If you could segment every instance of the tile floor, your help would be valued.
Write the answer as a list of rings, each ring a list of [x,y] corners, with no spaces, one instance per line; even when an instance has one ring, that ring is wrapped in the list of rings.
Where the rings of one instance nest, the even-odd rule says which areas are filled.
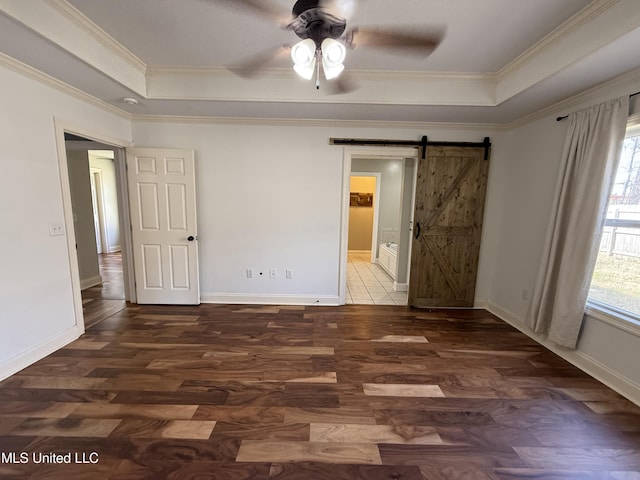
[[[394,305],[407,305],[407,292],[398,292],[393,289],[393,280],[379,265],[370,263],[371,256],[370,252],[348,252],[347,279],[347,287],[346,304],[371,304]]]

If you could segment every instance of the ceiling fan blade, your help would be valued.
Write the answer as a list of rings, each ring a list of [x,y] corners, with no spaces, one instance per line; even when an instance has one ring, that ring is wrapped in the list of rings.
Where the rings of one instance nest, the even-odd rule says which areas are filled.
[[[320,0],[320,5],[325,12],[329,14],[338,18],[349,20],[353,15],[355,11],[356,5],[356,0]]]
[[[290,13],[278,7],[268,0],[209,0],[210,2],[222,4],[234,8],[240,9],[251,12],[255,15],[262,17],[279,25],[282,27],[286,27],[290,22],[292,18]]]
[[[336,78],[326,82],[328,94],[333,95],[338,95],[350,93],[358,88],[356,82],[344,71],[340,76]]]
[[[244,78],[252,78],[258,75],[271,64],[280,58],[290,54],[291,47],[286,45],[280,45],[282,46],[273,47],[249,57],[233,65],[227,67],[228,70],[237,75]]]
[[[353,47],[365,46],[384,49],[403,50],[408,54],[425,57],[431,54],[438,46],[444,38],[445,29],[442,27],[431,27],[426,31],[422,31],[406,29],[382,29],[374,27],[356,27],[348,32],[346,36],[346,40],[349,45]]]

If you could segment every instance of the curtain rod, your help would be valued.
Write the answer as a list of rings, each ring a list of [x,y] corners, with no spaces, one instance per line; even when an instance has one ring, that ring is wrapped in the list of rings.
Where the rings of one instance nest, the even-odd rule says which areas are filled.
[[[491,146],[490,137],[484,137],[483,142],[464,142],[442,141],[429,141],[427,136],[422,136],[421,140],[417,141],[405,140],[362,139],[344,138],[330,138],[328,142],[332,145],[345,145],[368,146],[401,146],[418,147],[422,149],[422,160],[425,156],[426,146],[452,146],[475,147],[481,147],[485,149],[485,155],[484,159],[488,160],[488,151]]]
[[[563,120],[567,118],[568,118],[569,115],[566,115],[562,116],[558,116],[556,119],[558,122]],[[637,92],[629,95],[630,98],[635,96],[640,95],[640,92]]]

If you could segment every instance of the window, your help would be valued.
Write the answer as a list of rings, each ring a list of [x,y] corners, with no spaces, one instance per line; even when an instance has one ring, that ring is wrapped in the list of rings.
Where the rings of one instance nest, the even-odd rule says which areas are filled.
[[[589,299],[591,306],[640,321],[640,122],[628,128],[622,151],[619,165],[608,204],[607,214],[598,256],[589,293]]]

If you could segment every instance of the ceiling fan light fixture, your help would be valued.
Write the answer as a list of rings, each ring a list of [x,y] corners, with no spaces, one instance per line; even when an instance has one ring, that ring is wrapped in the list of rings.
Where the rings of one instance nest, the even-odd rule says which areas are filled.
[[[310,66],[301,66],[303,65],[294,64],[293,68],[296,73],[303,78],[307,80],[312,80],[315,69],[315,62],[312,62]]]
[[[346,48],[343,44],[336,40],[332,38],[327,38],[322,41],[321,47],[323,62],[327,65],[332,67],[339,65],[343,63],[346,57]]]
[[[343,64],[346,57],[346,48],[343,44],[332,38],[326,38],[321,45],[323,70],[327,81],[337,77],[345,68]]]
[[[323,60],[323,68],[324,74],[326,79],[329,80],[333,79],[339,76],[345,68],[343,64],[341,64],[333,66],[327,66]]]
[[[312,39],[308,38],[295,44],[291,50],[291,56],[294,63],[294,70],[301,76],[306,79],[312,79],[315,68],[316,45]]]

